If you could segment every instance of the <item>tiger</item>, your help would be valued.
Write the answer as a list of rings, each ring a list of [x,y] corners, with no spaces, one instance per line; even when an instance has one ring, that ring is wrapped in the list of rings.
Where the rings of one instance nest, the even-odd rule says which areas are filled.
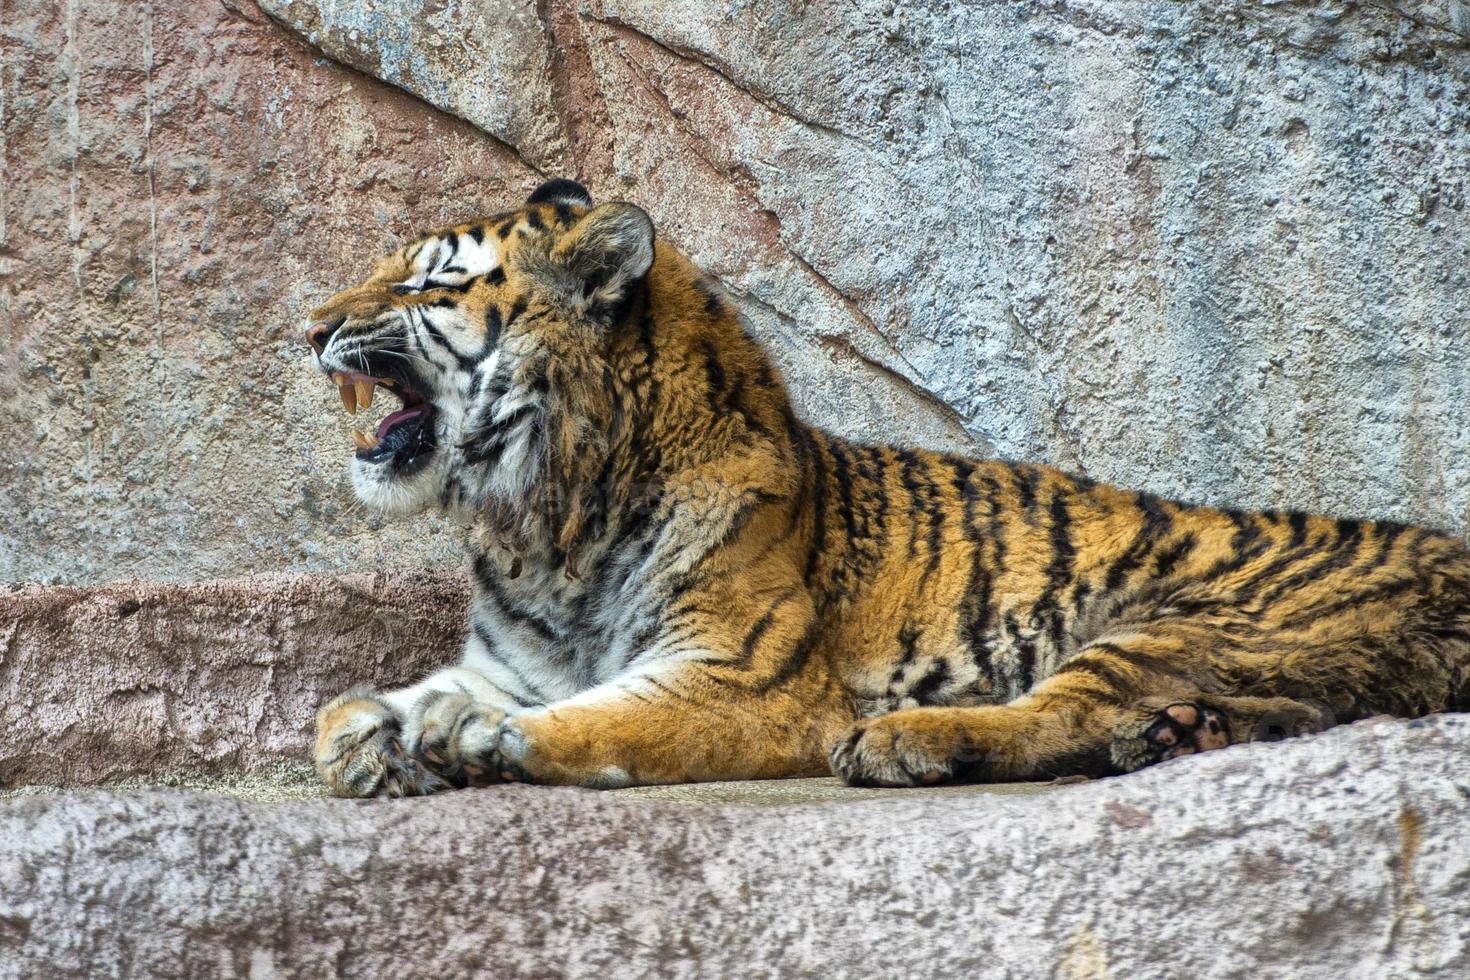
[[[1048,466],[846,440],[800,418],[777,369],[722,287],[657,234],[649,214],[630,202],[596,204],[581,183],[561,178],[540,185],[521,207],[417,236],[377,262],[372,275],[311,311],[304,334],[315,370],[335,385],[346,411],[357,416],[384,390],[399,404],[370,431],[355,430],[350,480],[363,505],[388,517],[436,510],[463,534],[471,583],[466,638],[458,660],[400,690],[349,689],[318,712],[314,765],[329,789],[342,797],[411,796],[515,782],[594,787],[834,775],[849,786],[886,787],[1112,776],[1230,745],[1298,736],[1373,715],[1419,716],[1470,704],[1470,552],[1454,535],[1397,523],[1191,504],[1107,485]]]

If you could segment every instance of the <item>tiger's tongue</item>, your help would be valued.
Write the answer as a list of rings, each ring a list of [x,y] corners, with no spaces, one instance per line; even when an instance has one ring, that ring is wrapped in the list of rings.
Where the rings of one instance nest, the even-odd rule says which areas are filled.
[[[421,406],[404,409],[390,414],[382,420],[376,430],[376,437],[381,440],[394,425],[423,414],[425,408]]]

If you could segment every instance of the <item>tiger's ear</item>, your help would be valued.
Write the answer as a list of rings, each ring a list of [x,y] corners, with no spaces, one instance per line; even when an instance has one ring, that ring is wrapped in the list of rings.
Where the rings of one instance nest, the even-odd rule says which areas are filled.
[[[590,194],[586,188],[578,182],[564,178],[556,178],[543,183],[529,196],[527,204],[550,203],[559,203],[591,208],[593,203]]]
[[[633,287],[647,272],[653,262],[655,233],[651,219],[643,210],[631,204],[616,202],[596,207],[585,215],[554,243],[549,258],[561,281],[566,300],[579,309],[594,311],[611,309],[623,301]]]

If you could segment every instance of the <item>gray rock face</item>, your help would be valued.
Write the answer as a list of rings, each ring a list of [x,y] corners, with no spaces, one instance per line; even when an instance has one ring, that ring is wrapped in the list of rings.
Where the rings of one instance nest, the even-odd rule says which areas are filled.
[[[329,570],[364,562],[416,565],[456,561],[454,536],[432,520],[366,527],[343,479],[348,441],[329,388],[307,372],[296,326],[310,306],[365,272],[370,256],[415,230],[520,201],[543,175],[580,176],[599,196],[643,203],[668,239],[724,280],[785,371],[807,416],[849,434],[1054,462],[1100,479],[1220,504],[1306,508],[1466,528],[1470,524],[1469,243],[1464,162],[1470,155],[1470,7],[1460,0],[1351,3],[1166,0],[760,4],[649,0],[446,3],[435,0],[236,0],[155,5],[19,0],[0,22],[0,321],[6,332],[0,355],[0,579],[206,578],[262,569]],[[414,96],[317,56],[306,44]]]
[[[1463,977],[1469,972],[1470,858],[1465,757],[1470,718],[1447,716],[1418,722],[1366,723],[1279,745],[1255,744],[1168,763],[1132,776],[1028,795],[865,792],[867,802],[742,806],[661,802],[586,791],[513,786],[396,802],[317,801],[269,805],[180,792],[83,793],[0,802],[0,976],[34,979],[85,976],[590,976],[891,977],[895,976],[1316,978]]]
[[[1464,527],[1470,515],[1470,467],[1460,458],[1470,418],[1469,242],[1463,161],[1470,155],[1470,15],[1465,4],[1130,2],[728,4],[653,0],[593,0],[559,6],[501,38],[502,49],[562,50],[520,93],[565,91],[591,76],[593,95],[544,104],[546,119],[587,119],[582,132],[567,127],[577,171],[604,197],[623,196],[647,205],[665,234],[726,280],[788,371],[810,414],[836,428],[872,438],[903,437],[1058,463],[1101,479],[1224,504],[1315,508]],[[264,8],[292,27],[330,10],[336,29],[309,35],[331,56],[372,72],[385,38],[427,52],[438,34],[479,36],[483,5],[423,4],[423,29],[371,2],[264,1]],[[507,140],[519,114],[485,118],[485,101],[443,94],[468,81],[477,94],[506,88],[497,60],[384,76]],[[541,161],[562,144],[514,143],[524,158]]]

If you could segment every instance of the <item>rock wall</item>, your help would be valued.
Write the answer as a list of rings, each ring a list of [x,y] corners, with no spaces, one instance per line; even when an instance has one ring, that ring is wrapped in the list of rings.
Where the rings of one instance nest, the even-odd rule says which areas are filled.
[[[365,271],[368,257],[414,229],[502,207],[547,175],[577,175],[600,197],[645,205],[666,237],[722,278],[785,369],[807,415],[846,433],[1054,462],[1092,476],[1196,500],[1398,518],[1464,530],[1470,525],[1469,229],[1465,161],[1470,158],[1470,6],[1463,1],[1117,0],[746,3],[650,0],[330,0],[182,0],[178,4],[11,0],[0,23],[0,331],[0,482],[0,578],[94,580],[122,576],[189,578],[261,570],[452,562],[454,535],[430,519],[379,529],[352,505],[344,474],[347,423],[306,367],[294,331],[307,307]]]
[[[309,754],[316,710],[328,700],[355,686],[383,689],[405,685],[456,659],[463,639],[467,586],[459,574],[384,574],[339,576],[271,575],[186,585],[133,581],[86,587],[28,585],[0,592],[0,790],[27,785],[89,785],[143,773],[245,769]]]

